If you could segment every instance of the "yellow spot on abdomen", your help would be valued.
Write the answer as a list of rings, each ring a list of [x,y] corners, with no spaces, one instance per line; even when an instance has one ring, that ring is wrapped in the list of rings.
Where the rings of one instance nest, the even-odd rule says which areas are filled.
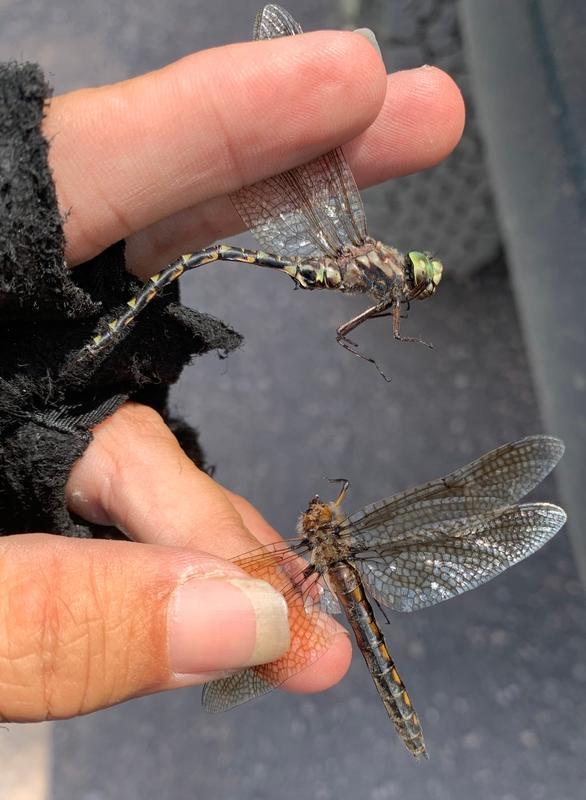
[[[379,651],[384,659],[387,661],[390,661],[390,654],[384,642],[382,642],[379,646]]]

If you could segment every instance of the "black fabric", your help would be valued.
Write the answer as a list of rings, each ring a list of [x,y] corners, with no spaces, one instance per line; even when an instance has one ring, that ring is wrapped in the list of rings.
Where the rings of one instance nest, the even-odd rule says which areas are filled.
[[[13,314],[18,318],[33,312],[37,320],[44,317],[76,319],[97,311],[90,298],[76,286],[63,258],[64,244],[63,231],[51,175],[47,167],[48,145],[40,133],[44,102],[51,92],[36,64],[0,64],[0,313],[3,321]]]
[[[195,433],[185,422],[168,418],[167,391],[193,356],[216,350],[223,356],[240,344],[240,335],[208,315],[188,309],[179,303],[177,283],[152,302],[136,322],[102,355],[81,360],[75,357],[94,332],[120,313],[141,284],[125,270],[123,243],[118,243],[85,264],[71,270],[63,263],[64,237],[52,179],[47,162],[48,146],[40,132],[44,103],[51,92],[36,64],[0,64],[0,534],[40,530],[74,536],[109,536],[118,534],[72,517],[64,505],[64,489],[71,467],[91,441],[90,428],[115,411],[128,397],[151,406],[164,416],[194,461],[203,467],[203,456]]]

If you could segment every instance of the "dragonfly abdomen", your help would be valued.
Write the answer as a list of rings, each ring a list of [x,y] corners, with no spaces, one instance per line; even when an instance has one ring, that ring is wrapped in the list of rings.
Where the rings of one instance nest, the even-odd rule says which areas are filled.
[[[158,273],[150,277],[138,293],[126,303],[127,309],[116,318],[107,323],[107,330],[93,337],[92,341],[80,353],[80,357],[87,352],[94,353],[104,349],[119,331],[131,324],[151,301],[163,292],[165,288],[175,281],[186,271],[218,261],[230,261],[277,269],[290,273],[291,268],[294,272],[299,269],[296,257],[282,257],[260,251],[254,251],[225,244],[217,244],[197,252],[185,254],[181,256]]]
[[[301,260],[297,258],[292,257],[289,263],[281,267],[282,271],[289,275],[300,288],[309,290],[318,289],[339,289],[341,284],[342,278],[339,268],[334,265],[331,266],[318,259]]]
[[[408,693],[385,643],[384,637],[376,621],[373,610],[365,594],[360,576],[356,570],[350,563],[343,561],[331,567],[327,574],[328,583],[342,605],[356,637],[358,645],[371,673],[372,678],[389,716],[408,750],[416,757],[427,757],[421,726]]]

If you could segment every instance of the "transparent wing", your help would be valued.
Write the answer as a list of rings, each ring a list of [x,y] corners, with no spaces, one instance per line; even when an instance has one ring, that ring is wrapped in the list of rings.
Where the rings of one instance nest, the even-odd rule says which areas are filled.
[[[380,545],[370,554],[359,554],[353,562],[373,595],[380,602],[397,611],[412,611],[430,606],[477,587],[534,552],[547,542],[565,523],[567,514],[560,508],[547,502],[508,507],[476,518],[431,523],[417,528],[409,538]]]
[[[294,255],[306,258],[325,254],[335,256],[350,246],[360,246],[366,237],[366,224],[360,196],[353,177],[341,150],[338,148],[306,164],[242,189],[231,195],[232,202],[246,225],[267,250],[283,255]]]
[[[294,19],[288,11],[281,7],[275,4],[267,4],[262,10],[257,13],[253,29],[253,37],[255,40],[260,39],[269,39],[298,34],[302,32],[301,26]]]
[[[317,601],[321,610],[330,615],[337,615],[342,614],[342,609],[338,600],[332,591],[320,580],[318,583],[318,587],[319,597]]]
[[[361,245],[366,237],[366,224],[362,201],[352,174],[341,149],[338,148],[308,163],[244,188],[230,195],[233,203],[246,225],[266,249],[281,255],[308,257],[325,254],[336,255],[351,245]],[[276,5],[267,5],[257,16],[254,28],[254,39],[265,39],[298,34],[303,31],[288,12]]]
[[[291,551],[285,543],[258,549],[235,560],[250,575],[269,581],[286,599],[288,604],[291,645],[287,653],[276,661],[247,669],[225,678],[204,685],[202,700],[205,709],[212,712],[224,711],[261,695],[280,685],[312,663],[325,653],[337,628],[334,622],[322,609],[330,607],[330,593],[321,586],[318,574],[296,553]]]
[[[554,437],[536,435],[503,445],[444,477],[369,505],[347,518],[343,526],[356,550],[374,548],[389,542],[407,541],[424,525],[468,518],[473,525],[478,516],[515,503],[541,482],[557,464],[564,452],[564,442]]]

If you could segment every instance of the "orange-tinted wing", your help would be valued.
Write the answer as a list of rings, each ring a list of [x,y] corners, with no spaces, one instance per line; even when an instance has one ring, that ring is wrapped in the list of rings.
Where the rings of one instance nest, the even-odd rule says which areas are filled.
[[[322,610],[323,594],[319,582],[319,574],[302,559],[284,544],[260,548],[233,561],[251,575],[271,583],[286,599],[288,604],[291,645],[287,653],[276,661],[247,669],[225,678],[205,684],[201,701],[205,709],[213,713],[227,710],[266,693],[310,665],[326,652],[337,629],[336,623]]]

